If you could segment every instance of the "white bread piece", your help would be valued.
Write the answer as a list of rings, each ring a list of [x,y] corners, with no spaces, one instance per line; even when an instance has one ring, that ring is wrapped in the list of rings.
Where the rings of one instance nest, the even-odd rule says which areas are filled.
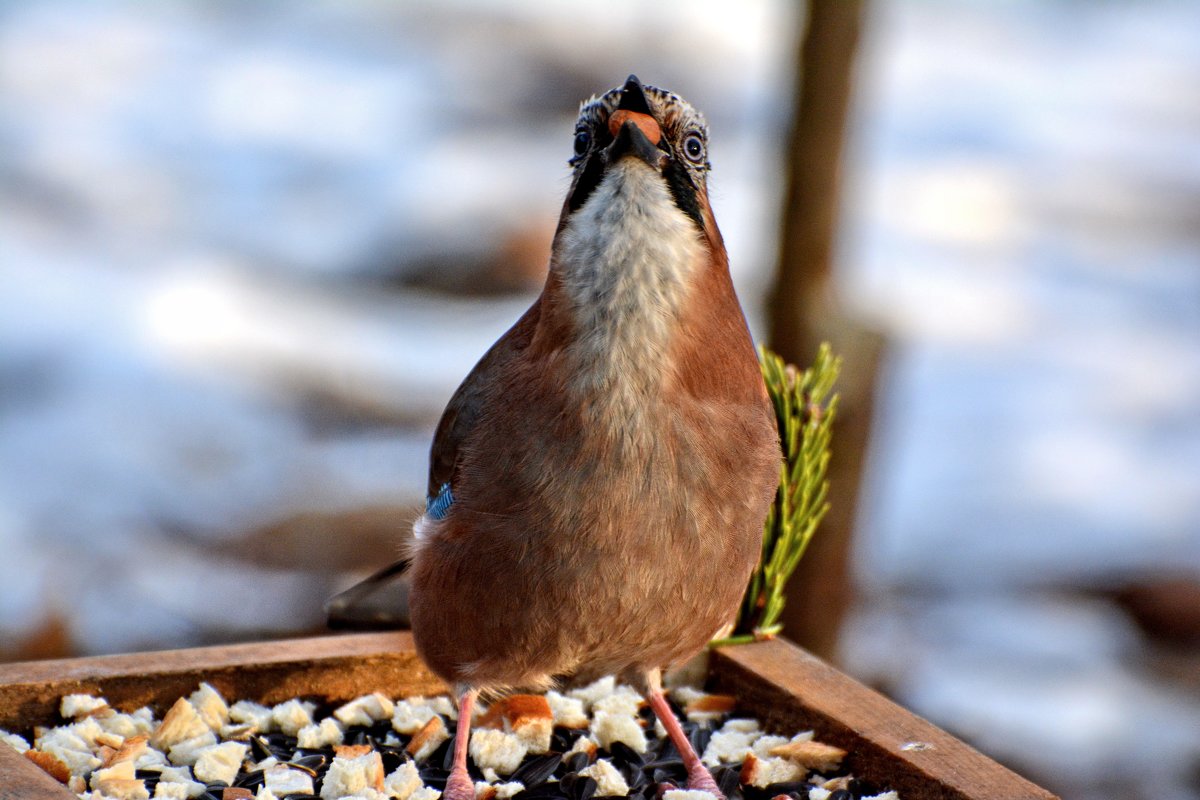
[[[119,743],[111,756],[105,761],[104,766],[108,767],[120,762],[126,761],[133,762],[136,769],[136,763],[148,750],[148,736],[142,735],[123,740]]]
[[[614,676],[605,676],[586,686],[571,689],[567,692],[568,696],[582,701],[586,710],[590,712],[593,704],[610,695],[615,691],[616,685]]]
[[[193,705],[185,698],[179,698],[172,706],[164,717],[162,721],[150,736],[150,745],[165,752],[175,745],[206,733],[211,735],[212,731]]]
[[[273,730],[273,716],[272,709],[252,701],[241,700],[234,703],[229,709],[230,718],[232,722],[242,724],[253,724],[256,733],[267,733]]]
[[[98,769],[93,772],[90,778],[90,784],[93,789],[99,789],[99,782],[118,780],[131,780],[135,778],[135,767],[132,761],[124,761],[111,766]]]
[[[548,699],[542,695],[517,694],[506,697],[495,704],[479,719],[479,727],[491,727],[502,721],[506,730],[521,739],[530,753],[543,754],[549,752],[554,724],[554,716]]]
[[[717,800],[716,796],[709,792],[700,790],[674,789],[664,792],[663,796],[663,800]]]
[[[784,758],[803,767],[821,772],[833,771],[839,767],[842,760],[846,755],[846,751],[834,746],[811,740],[783,742],[769,749],[768,755]]]
[[[415,733],[406,748],[406,752],[410,755],[419,763],[426,759],[446,741],[451,738],[440,715],[434,715],[422,728]]]
[[[54,755],[36,750],[27,750],[24,754],[25,758],[31,761],[52,777],[61,783],[69,783],[74,778],[80,778],[80,776],[72,775],[68,766],[60,759]]]
[[[591,737],[603,748],[609,749],[614,742],[622,742],[638,753],[645,753],[647,749],[647,738],[637,717],[621,713],[612,713],[598,710],[593,716],[590,728]]]
[[[754,741],[762,734],[756,721],[750,720],[729,720],[717,731],[713,733],[700,760],[707,766],[714,767],[723,764],[735,764],[743,761],[752,750]]]
[[[593,764],[582,770],[578,774],[593,778],[597,783],[596,794],[600,796],[615,795],[619,796],[628,795],[629,787],[623,775],[609,760],[601,758]]]
[[[279,800],[272,790],[263,785],[259,787],[257,792],[254,797],[254,800]]]
[[[597,743],[588,734],[584,734],[577,737],[569,750],[564,753],[564,759],[576,753],[582,752],[587,754],[590,759],[595,757],[598,747]]]
[[[630,687],[623,685],[614,687],[613,692],[592,702],[591,710],[594,715],[601,712],[618,715],[636,716],[644,703],[642,696]]]
[[[230,708],[222,696],[216,689],[206,682],[201,682],[198,689],[190,695],[188,699],[211,730],[217,732],[230,721]]]
[[[427,699],[427,704],[434,712],[448,719],[455,720],[458,718],[458,711],[454,701],[444,694]]]
[[[30,749],[28,741],[22,736],[8,732],[0,728],[0,741],[12,747],[19,753],[23,753]]]
[[[443,792],[432,787],[424,786],[417,790],[410,796],[409,800],[439,800]]]
[[[475,800],[495,800],[497,793],[496,788],[490,782],[486,781],[477,781],[474,783],[475,795]]]
[[[810,788],[808,794],[808,800],[827,800],[832,793],[823,787],[815,786]]]
[[[568,697],[554,690],[548,690],[545,695],[553,716],[553,724],[573,729],[587,728],[589,724],[588,716],[585,711],[583,701],[576,697]]]
[[[201,753],[205,748],[216,745],[216,738],[212,731],[206,729],[203,734],[180,742],[169,748],[168,757],[173,765],[193,766]]]
[[[157,800],[189,800],[190,797],[197,796],[204,791],[203,785],[196,784],[201,787],[199,792],[195,795],[189,794],[189,788],[186,784],[178,783],[168,783],[159,781],[156,785],[153,797]]]
[[[773,757],[759,758],[750,751],[743,762],[740,777],[741,783],[763,788],[773,783],[802,780],[807,773],[806,769],[786,759]]]
[[[894,791],[889,791],[879,794],[862,798],[862,800],[899,800],[898,793]]]
[[[344,725],[348,727],[354,725],[370,726],[375,722],[391,717],[395,706],[390,699],[377,692],[362,696],[339,707],[333,713],[334,717]]]
[[[263,786],[280,797],[295,793],[312,793],[314,789],[312,777],[306,772],[280,764],[268,768],[264,772],[264,781]]]
[[[150,735],[156,726],[152,715],[127,714],[118,712],[110,715],[98,716],[94,717],[101,728],[106,732],[128,738],[141,735]],[[139,709],[146,711],[150,709]]]
[[[325,800],[337,800],[348,795],[360,797],[367,796],[366,790],[371,789],[381,793],[384,787],[384,772],[381,757],[378,752],[372,752],[348,759],[337,755],[330,764],[325,775],[320,795]]]
[[[471,732],[469,747],[469,753],[476,766],[481,770],[490,767],[500,775],[508,775],[517,769],[527,753],[527,746],[521,739],[514,735],[500,730],[476,729]]]
[[[395,702],[392,717],[392,727],[396,732],[410,735],[415,733],[423,727],[434,717],[438,715],[422,696],[406,699]]]
[[[232,784],[237,775],[248,749],[247,745],[236,742],[226,742],[205,748],[199,753],[193,768],[193,773],[197,780],[207,783],[223,781],[227,784]]]
[[[87,775],[103,763],[93,753],[87,742],[68,727],[47,730],[35,739],[34,749],[53,755],[66,764],[72,775]]]
[[[516,781],[495,784],[497,800],[508,800],[515,795],[526,788],[523,783]]]
[[[384,778],[384,791],[395,800],[410,800],[411,795],[424,785],[417,768],[413,762],[405,761]]]
[[[332,718],[325,718],[318,724],[310,724],[301,729],[297,734],[297,746],[303,748],[319,749],[327,746],[340,745],[343,741],[343,730],[336,720]]]
[[[101,697],[99,698],[89,694],[70,694],[63,697],[60,702],[60,714],[65,719],[77,720],[96,712],[109,707],[107,700]]]
[[[316,708],[315,703],[293,699],[276,705],[272,709],[272,721],[276,727],[285,734],[291,736],[296,736],[301,728],[314,722],[312,715]]]
[[[769,734],[764,734],[757,738],[752,745],[752,751],[757,757],[764,758],[774,755],[783,755],[780,753],[775,753],[769,752],[774,748],[780,746],[789,744],[790,740],[787,737]]]
[[[107,800],[149,800],[150,794],[143,781],[135,778],[129,779],[115,779],[103,781],[96,785],[96,790]]]

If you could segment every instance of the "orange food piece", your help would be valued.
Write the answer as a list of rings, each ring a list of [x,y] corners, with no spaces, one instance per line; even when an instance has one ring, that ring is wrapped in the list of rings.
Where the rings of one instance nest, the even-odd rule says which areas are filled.
[[[608,121],[609,131],[615,137],[619,132],[626,122],[633,122],[641,131],[651,143],[657,145],[661,139],[662,135],[661,128],[655,119],[647,114],[620,109],[612,113]]]

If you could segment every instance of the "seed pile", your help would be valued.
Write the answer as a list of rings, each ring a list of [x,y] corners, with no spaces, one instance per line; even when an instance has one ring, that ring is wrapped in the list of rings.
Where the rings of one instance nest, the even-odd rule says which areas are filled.
[[[32,747],[24,737],[0,730],[0,737],[86,800],[313,800],[439,800],[450,770],[457,713],[449,697],[390,699],[378,693],[333,708],[296,698],[271,707],[244,700],[229,704],[211,685],[203,684],[188,697],[179,699],[159,720],[149,707],[123,714],[91,695],[69,695],[60,702],[65,725],[34,730]],[[660,800],[712,800],[711,794],[684,790],[686,774],[680,755],[638,693],[607,678],[571,691],[507,697],[478,712],[468,747],[477,800],[598,800],[609,797]],[[691,741],[729,800],[898,800],[897,795],[848,775],[841,766],[845,752],[813,740],[811,731],[789,737],[765,733],[755,720],[737,716],[735,699],[683,687],[673,690],[671,700]]]

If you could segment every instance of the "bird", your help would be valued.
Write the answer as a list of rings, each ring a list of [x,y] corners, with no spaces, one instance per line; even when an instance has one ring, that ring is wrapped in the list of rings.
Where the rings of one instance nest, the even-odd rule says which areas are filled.
[[[629,76],[623,85],[583,101],[573,135],[570,183],[552,242],[545,287],[526,312],[484,355],[452,396],[436,428],[431,448],[426,508],[414,525],[410,552],[408,609],[415,646],[423,661],[452,688],[459,706],[452,770],[443,796],[448,800],[473,800],[476,793],[466,765],[472,715],[478,698],[614,675],[642,692],[686,762],[689,787],[722,796],[665,699],[661,671],[694,656],[733,619],[761,550],[764,521],[778,484],[781,459],[778,429],[749,330],[731,280],[728,256],[708,198],[708,131],[704,119],[684,98]],[[372,578],[392,578],[399,570],[390,567]]]

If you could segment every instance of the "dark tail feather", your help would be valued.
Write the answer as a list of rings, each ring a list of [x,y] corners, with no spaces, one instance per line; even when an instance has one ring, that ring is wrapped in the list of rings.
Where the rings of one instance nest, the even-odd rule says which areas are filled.
[[[355,585],[331,598],[326,604],[327,624],[331,629],[354,630],[378,630],[405,629],[409,627],[409,582],[405,574],[410,564],[409,559],[403,559],[387,566]]]

